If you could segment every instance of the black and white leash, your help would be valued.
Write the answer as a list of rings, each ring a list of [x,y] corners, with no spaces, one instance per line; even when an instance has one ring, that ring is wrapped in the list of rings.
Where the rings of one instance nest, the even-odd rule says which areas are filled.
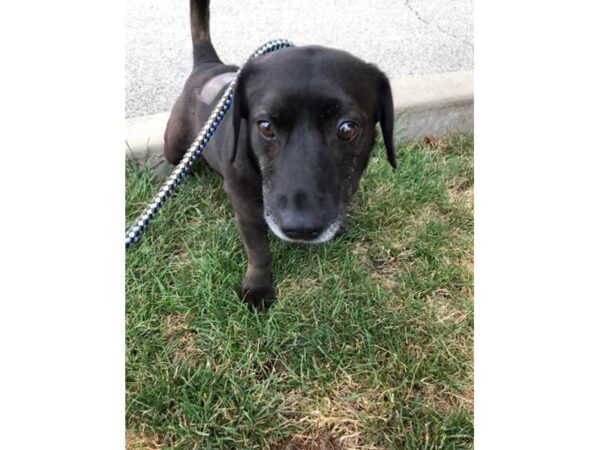
[[[238,70],[235,77],[228,86],[200,133],[159,191],[143,212],[126,232],[125,242],[126,248],[139,241],[141,235],[145,230],[158,211],[181,183],[210,140],[231,105],[234,89],[241,71],[247,62],[256,57],[284,48],[294,46],[291,41],[284,39],[270,41],[258,48]]]

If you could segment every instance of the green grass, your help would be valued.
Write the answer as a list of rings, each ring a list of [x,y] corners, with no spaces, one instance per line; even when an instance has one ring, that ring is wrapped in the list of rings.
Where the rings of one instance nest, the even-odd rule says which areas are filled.
[[[237,298],[235,290],[245,270],[245,257],[220,178],[202,166],[179,188],[137,245],[126,254],[126,411],[128,448],[236,448],[331,448],[454,449],[472,448],[473,430],[473,309],[472,236],[473,136],[458,136],[447,141],[397,147],[399,166],[395,172],[388,165],[380,142],[352,204],[347,234],[321,246],[292,245],[271,238],[274,259],[273,273],[279,300],[266,314],[250,310]],[[132,221],[161,184],[149,172],[128,165],[126,216]]]

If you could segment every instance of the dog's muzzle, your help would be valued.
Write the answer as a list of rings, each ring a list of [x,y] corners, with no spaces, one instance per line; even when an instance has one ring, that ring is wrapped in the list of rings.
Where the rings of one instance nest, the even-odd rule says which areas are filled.
[[[318,244],[326,242],[332,239],[339,230],[342,224],[342,220],[338,218],[323,227],[313,226],[305,226],[301,225],[296,227],[283,226],[278,222],[274,214],[269,210],[265,210],[264,218],[272,232],[279,238],[285,241],[290,242],[314,244]]]

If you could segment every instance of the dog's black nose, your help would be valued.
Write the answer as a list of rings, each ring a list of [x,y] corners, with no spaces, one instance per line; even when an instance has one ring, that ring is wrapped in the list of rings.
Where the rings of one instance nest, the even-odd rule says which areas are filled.
[[[288,237],[292,239],[303,240],[311,240],[315,239],[320,235],[323,230],[322,228],[282,228],[282,232]]]

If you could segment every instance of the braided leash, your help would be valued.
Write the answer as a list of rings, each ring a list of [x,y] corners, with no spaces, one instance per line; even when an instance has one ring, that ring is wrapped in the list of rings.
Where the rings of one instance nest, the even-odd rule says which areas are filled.
[[[232,103],[233,92],[240,73],[246,64],[253,58],[284,48],[294,46],[291,41],[284,39],[278,39],[266,43],[255,51],[238,70],[235,77],[227,88],[199,134],[159,191],[143,212],[126,232],[125,241],[126,248],[139,241],[141,235],[145,230],[158,211],[181,183],[210,140]]]

